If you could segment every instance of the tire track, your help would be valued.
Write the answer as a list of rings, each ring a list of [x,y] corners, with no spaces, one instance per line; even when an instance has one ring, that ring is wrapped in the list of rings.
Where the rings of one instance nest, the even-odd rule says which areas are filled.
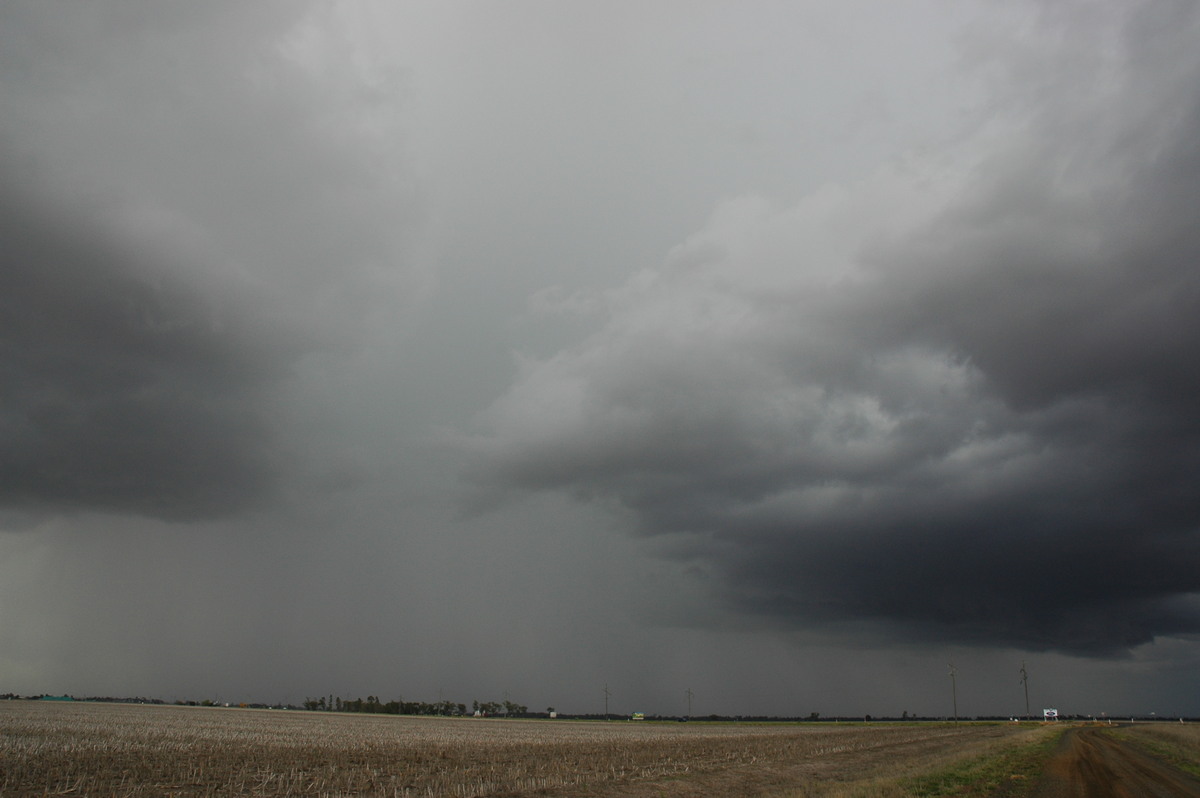
[[[1033,798],[1200,798],[1200,780],[1112,737],[1099,728],[1081,727],[1067,731],[1032,793]]]

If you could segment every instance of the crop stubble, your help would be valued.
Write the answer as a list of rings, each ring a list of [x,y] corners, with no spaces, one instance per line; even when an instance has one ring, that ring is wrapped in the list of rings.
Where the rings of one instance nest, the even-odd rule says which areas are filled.
[[[1020,732],[1009,726],[943,725],[773,725],[673,724],[402,717],[220,708],[0,701],[0,793],[7,796],[62,795],[391,795],[408,796],[559,795],[718,794],[736,784],[739,794],[766,794],[789,789],[816,796],[839,784],[884,773],[898,773],[920,761],[977,751]]]

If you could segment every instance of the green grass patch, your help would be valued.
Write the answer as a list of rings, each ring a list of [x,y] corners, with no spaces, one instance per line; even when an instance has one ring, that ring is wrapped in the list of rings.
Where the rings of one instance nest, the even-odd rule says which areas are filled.
[[[1163,725],[1132,726],[1114,729],[1109,732],[1113,736],[1178,769],[1196,776],[1200,777],[1200,730],[1194,725],[1188,727]]]
[[[983,756],[966,759],[947,767],[902,780],[899,785],[906,795],[934,798],[938,796],[990,796],[997,793],[1014,798],[1025,795],[1030,791],[1043,770],[1046,762],[1053,753],[1067,726],[1051,728],[1034,739],[1004,747]]]

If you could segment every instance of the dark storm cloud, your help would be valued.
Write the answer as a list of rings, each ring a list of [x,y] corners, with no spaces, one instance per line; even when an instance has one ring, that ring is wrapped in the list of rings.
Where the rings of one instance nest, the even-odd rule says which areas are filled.
[[[296,345],[285,343],[281,330],[261,329],[245,301],[189,281],[174,263],[148,262],[152,256],[170,258],[126,240],[117,229],[60,200],[51,205],[10,178],[0,200],[0,344],[0,503],[11,508],[101,509],[175,518],[216,516],[238,511],[270,490],[278,466],[269,421],[271,390],[296,354]]]
[[[387,76],[342,51],[352,47],[334,30],[325,32],[305,4],[208,4],[202,9],[115,3],[69,9],[51,4],[15,4],[0,11],[0,68],[8,79],[0,87],[0,155],[4,163],[0,268],[0,503],[14,507],[95,509],[185,520],[230,514],[272,496],[285,462],[295,462],[307,439],[281,432],[290,414],[307,399],[295,378],[303,357],[350,351],[361,342],[371,321],[403,306],[401,252],[410,195],[397,154]]]
[[[545,360],[525,362],[517,385],[487,413],[484,479],[495,485],[567,490],[584,499],[613,500],[631,511],[642,533],[660,537],[664,552],[711,574],[731,607],[788,625],[859,629],[897,637],[1112,654],[1166,635],[1200,632],[1200,618],[1190,597],[1200,591],[1200,381],[1194,359],[1200,345],[1200,128],[1200,63],[1193,53],[1198,13],[1191,5],[1149,3],[1127,13],[1081,7],[1040,20],[1047,35],[1026,53],[1045,73],[1014,72],[993,119],[947,161],[898,167],[850,189],[832,187],[783,212],[751,199],[731,203],[665,264],[606,297],[608,322],[584,343]]]

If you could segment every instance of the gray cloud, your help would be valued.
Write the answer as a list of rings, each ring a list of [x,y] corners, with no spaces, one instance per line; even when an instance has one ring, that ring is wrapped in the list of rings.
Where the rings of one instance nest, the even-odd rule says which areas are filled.
[[[963,711],[1012,712],[1022,657],[1052,707],[1195,712],[1195,473],[1194,270],[1196,24],[1190,5],[1167,2],[1037,4],[922,0],[901,4],[655,3],[346,3],[62,4],[14,0],[0,13],[0,529],[0,585],[0,691],[297,701],[318,694],[495,699],[599,712],[606,682],[621,710],[680,712],[685,684],[709,712],[949,712],[946,658],[959,664]],[[487,497],[464,512],[464,486]]]
[[[643,534],[669,539],[662,551],[706,571],[730,608],[798,627],[858,628],[868,634],[1110,655],[1165,636],[1200,632],[1200,617],[1187,597],[1200,590],[1200,500],[1193,477],[1200,462],[1199,385],[1191,355],[1200,343],[1200,286],[1197,282],[1200,109],[1192,92],[1200,67],[1191,49],[1198,21],[1191,7],[1151,4],[1124,15],[1081,11],[1041,20],[1040,40],[1023,42],[1051,77],[1003,99],[976,132],[950,150],[885,169],[860,184],[828,187],[788,209],[750,198],[730,203],[661,266],[607,295],[605,325],[574,348],[525,363],[513,389],[485,414],[481,480],[493,484],[568,491],[585,500],[612,500],[629,509]],[[1068,36],[1085,36],[1089,47],[1055,49]]]
[[[8,113],[0,131],[7,170],[1,208],[6,247],[0,267],[4,385],[3,503],[15,506],[102,509],[181,519],[227,514],[272,497],[284,468],[304,446],[285,428],[302,400],[301,368],[308,359],[352,351],[371,335],[372,324],[389,323],[423,288],[403,258],[413,194],[395,137],[395,75],[345,56],[345,30],[321,27],[320,12],[298,4],[142,11],[124,4],[78,10],[65,20],[56,9],[19,4],[5,11],[2,69],[15,78],[2,89]]]
[[[30,191],[19,194],[9,180],[0,204],[0,233],[6,243],[0,262],[0,398],[1,417],[0,502],[12,508],[92,508],[178,518],[218,515],[238,510],[269,491],[279,466],[269,418],[270,396],[301,349],[278,329],[262,328],[245,297],[222,295],[198,285],[179,270],[145,260],[148,253],[78,208],[43,202]]]

